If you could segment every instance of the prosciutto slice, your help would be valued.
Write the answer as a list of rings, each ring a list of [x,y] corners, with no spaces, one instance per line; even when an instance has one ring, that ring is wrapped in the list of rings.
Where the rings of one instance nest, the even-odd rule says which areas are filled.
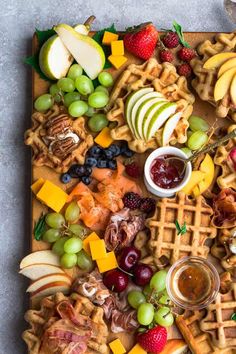
[[[213,202],[213,207],[214,213],[212,221],[213,225],[218,228],[231,228],[236,226],[236,192],[229,188],[222,190],[215,198]]]
[[[131,332],[137,329],[139,326],[136,315],[136,310],[131,310],[124,312],[123,312],[116,309],[112,311],[111,326],[111,330],[113,333],[117,333],[124,332],[124,331]]]
[[[118,250],[123,248],[131,244],[138,232],[144,229],[145,223],[145,218],[143,214],[137,215],[131,215],[129,208],[125,208],[120,211],[112,215],[105,231],[104,239],[106,244],[106,246],[109,251]]]

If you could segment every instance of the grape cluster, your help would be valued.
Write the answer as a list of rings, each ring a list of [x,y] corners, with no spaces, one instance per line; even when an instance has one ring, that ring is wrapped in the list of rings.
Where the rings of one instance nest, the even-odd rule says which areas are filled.
[[[64,216],[62,214],[54,212],[52,213],[48,213],[45,218],[45,221],[48,228],[43,236],[43,241],[48,242],[53,244],[52,249],[53,252],[60,256],[60,263],[63,268],[71,268],[77,265],[83,270],[90,271],[92,270],[94,266],[91,257],[86,253],[82,249],[83,245],[82,241],[85,236],[87,232],[86,228],[79,224],[74,223],[79,219],[80,213],[80,209],[76,202],[71,202],[66,209]]]
[[[129,292],[127,297],[129,305],[133,308],[137,310],[137,317],[139,324],[145,326],[149,326],[157,324],[164,327],[167,327],[172,325],[174,321],[174,318],[170,308],[170,299],[167,293],[166,288],[166,276],[167,274],[165,270],[162,270],[155,273],[152,277],[149,283],[144,288],[142,292],[141,291],[133,290]]]
[[[97,113],[97,110],[104,108],[107,104],[109,100],[109,93],[108,88],[113,85],[113,79],[111,74],[107,72],[101,72],[98,76],[98,81],[100,85],[95,88],[92,80],[85,75],[83,75],[83,68],[78,64],[73,64],[70,68],[66,77],[60,79],[54,84],[50,85],[49,93],[39,96],[34,103],[34,107],[38,112],[43,112],[51,108],[54,102],[60,103],[61,102],[66,106],[70,115],[75,118],[85,115],[89,117],[88,122],[88,126],[92,132],[98,132],[108,125],[108,121],[105,114],[101,113]]]

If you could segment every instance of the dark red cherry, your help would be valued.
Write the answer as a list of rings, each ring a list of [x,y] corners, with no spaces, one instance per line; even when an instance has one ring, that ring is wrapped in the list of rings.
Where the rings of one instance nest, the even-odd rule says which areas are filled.
[[[128,284],[129,280],[129,279],[128,275],[120,271],[120,270],[115,269],[110,271],[109,271],[104,275],[103,280],[104,285],[109,289],[115,292],[117,292],[119,293],[125,290]]]
[[[123,249],[118,257],[118,261],[120,268],[121,268],[126,271],[130,271],[135,265],[139,260],[141,256],[141,252],[136,247],[132,246],[128,246]]]
[[[150,280],[153,274],[153,271],[151,267],[147,265],[142,263],[139,263],[134,267],[133,272],[133,276],[134,274],[133,280],[135,284],[140,286],[144,286],[149,283]]]

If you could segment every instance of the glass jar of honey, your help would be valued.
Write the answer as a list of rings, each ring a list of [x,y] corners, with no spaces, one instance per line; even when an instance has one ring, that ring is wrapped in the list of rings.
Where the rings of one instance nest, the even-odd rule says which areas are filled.
[[[214,301],[218,293],[220,285],[220,280],[219,275],[215,267],[209,262],[207,260],[200,257],[184,257],[172,265],[167,274],[167,291],[170,298],[175,304],[182,308],[186,309],[199,310],[207,306]]]

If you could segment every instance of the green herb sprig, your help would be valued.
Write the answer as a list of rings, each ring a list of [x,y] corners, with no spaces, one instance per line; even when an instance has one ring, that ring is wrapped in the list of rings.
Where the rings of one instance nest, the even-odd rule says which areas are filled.
[[[175,220],[175,224],[177,231],[177,235],[184,235],[187,231],[186,222],[184,222],[184,223],[181,227],[180,225],[178,221],[179,220]]]
[[[34,236],[37,241],[40,241],[42,237],[46,230],[46,222],[45,220],[46,214],[43,214],[39,219],[35,225],[34,230]]]

